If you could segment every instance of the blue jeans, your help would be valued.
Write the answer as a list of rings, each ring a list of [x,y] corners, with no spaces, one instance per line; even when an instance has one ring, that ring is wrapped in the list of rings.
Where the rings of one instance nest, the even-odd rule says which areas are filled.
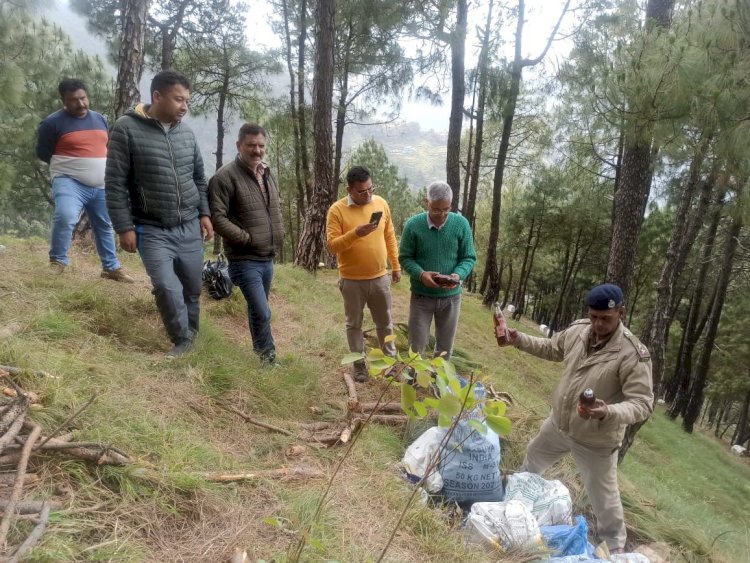
[[[59,176],[52,179],[52,192],[55,204],[55,210],[52,228],[49,257],[51,261],[58,262],[65,265],[69,265],[68,251],[71,244],[73,231],[83,208],[87,212],[91,223],[98,253],[104,270],[115,270],[121,267],[117,258],[114,235],[107,209],[104,189],[87,186],[69,177]]]
[[[229,263],[228,269],[230,277],[234,285],[240,289],[247,303],[249,325],[254,351],[264,358],[272,357],[276,349],[271,330],[271,312],[268,300],[273,273],[273,261],[237,260]]]

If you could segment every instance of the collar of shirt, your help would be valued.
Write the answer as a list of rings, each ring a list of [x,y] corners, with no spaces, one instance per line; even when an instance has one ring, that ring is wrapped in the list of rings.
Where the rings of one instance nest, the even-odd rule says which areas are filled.
[[[429,213],[427,215],[427,221],[429,229],[435,229],[439,231],[440,230],[444,227],[447,222],[447,217],[446,220],[440,225],[439,226],[434,224],[430,218]]]

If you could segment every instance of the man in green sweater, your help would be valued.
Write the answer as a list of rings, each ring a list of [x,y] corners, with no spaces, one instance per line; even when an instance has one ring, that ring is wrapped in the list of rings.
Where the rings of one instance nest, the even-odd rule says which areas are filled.
[[[411,293],[408,336],[410,346],[413,351],[423,354],[428,342],[431,323],[434,317],[436,342],[434,356],[444,355],[450,360],[460,311],[461,283],[471,272],[476,261],[476,256],[471,228],[467,220],[459,214],[450,212],[453,193],[451,188],[446,182],[434,182],[427,187],[426,211],[410,218],[404,228],[400,244],[399,260],[403,269],[410,275]]]

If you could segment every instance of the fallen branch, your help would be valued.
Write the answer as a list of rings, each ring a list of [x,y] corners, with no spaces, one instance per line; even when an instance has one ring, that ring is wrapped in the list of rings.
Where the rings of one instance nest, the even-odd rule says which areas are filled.
[[[68,424],[78,416],[87,408],[93,403],[97,396],[95,393],[91,398],[72,414],[49,434],[40,444],[35,447],[35,449],[39,449],[42,447],[50,440],[61,430]]]
[[[25,414],[28,408],[30,401],[28,397],[20,393],[4,410],[2,415],[0,418],[0,435],[6,434],[18,417]]]
[[[361,403],[360,408],[361,412],[368,413],[368,412],[391,413],[403,413],[402,408],[400,402],[394,402],[384,403],[379,405],[376,403],[371,402],[367,403]]]
[[[16,479],[9,500],[8,504],[5,509],[3,518],[0,524],[0,547],[5,545],[11,522],[15,514],[15,507],[21,498],[27,465],[33,447],[41,433],[41,427],[35,426],[28,438],[23,448],[16,472]]]
[[[298,423],[299,430],[310,432],[314,432],[323,430],[327,430],[337,425],[341,425],[340,421],[334,421],[330,422],[325,422],[303,423]]]
[[[347,387],[348,396],[347,405],[347,410],[357,412],[360,410],[359,406],[359,402],[356,390],[356,386],[348,370],[343,372],[343,378]]]
[[[24,370],[20,368],[14,366],[0,365],[0,369],[5,371],[14,376],[22,374]],[[48,373],[44,371],[38,370],[32,372],[38,377],[53,377]]]
[[[18,563],[33,547],[39,540],[45,531],[45,530],[49,520],[50,504],[44,501],[42,510],[39,516],[38,522],[32,531],[23,543],[17,549],[13,555],[9,560],[8,563]]]
[[[40,513],[45,502],[49,505],[51,510],[59,510],[63,508],[63,503],[56,501],[47,501],[25,500],[15,504],[15,513],[20,515],[31,514],[36,514]],[[7,499],[0,499],[0,510],[6,511],[10,501]]]
[[[66,442],[59,440],[51,439],[40,448],[34,448],[38,451],[64,453],[69,456],[87,461],[95,462],[100,465],[129,465],[133,463],[132,459],[125,453],[115,447],[103,445],[95,442]],[[17,451],[20,446],[16,444],[11,444],[6,448],[10,452],[0,457],[0,465],[14,464],[19,455]],[[24,437],[18,437],[16,441],[21,441],[25,446],[29,441]]]
[[[295,467],[289,468],[283,467],[278,469],[233,473],[213,472],[199,473],[198,475],[211,482],[222,483],[249,481],[261,479],[277,479],[283,481],[287,481],[300,479],[321,478],[325,476],[324,472],[316,468],[308,467]]]
[[[374,414],[369,417],[369,422],[381,424],[391,426],[398,426],[407,424],[409,421],[409,417],[405,415],[388,415]],[[362,417],[354,418],[359,421],[364,422],[366,419]]]
[[[216,404],[220,407],[239,416],[249,423],[256,426],[278,433],[289,436],[294,434],[288,430],[268,424],[253,418],[229,405],[216,401]]]
[[[14,441],[23,426],[25,420],[26,412],[22,411],[17,417],[5,433],[0,438],[0,455],[4,451],[6,447]]]

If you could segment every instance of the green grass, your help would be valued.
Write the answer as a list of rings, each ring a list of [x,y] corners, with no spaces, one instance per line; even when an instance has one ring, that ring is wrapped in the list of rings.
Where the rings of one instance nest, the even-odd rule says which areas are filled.
[[[272,292],[273,324],[281,366],[264,368],[250,349],[245,303],[238,291],[227,301],[204,300],[200,336],[192,352],[174,362],[162,360],[168,345],[138,257],[123,254],[124,266],[138,278],[134,286],[101,281],[95,253],[75,254],[73,267],[61,277],[46,272],[46,242],[0,238],[7,249],[0,275],[3,310],[0,328],[16,323],[22,328],[0,342],[0,362],[29,369],[17,382],[41,395],[43,407],[31,417],[49,431],[95,394],[98,399],[71,426],[75,438],[112,444],[129,453],[138,462],[134,468],[101,467],[48,456],[35,469],[43,481],[26,495],[43,499],[62,487],[73,492],[63,500],[72,511],[53,512],[52,523],[29,561],[226,561],[236,545],[247,549],[252,559],[283,561],[297,531],[309,520],[325,483],[265,481],[228,485],[209,484],[194,474],[201,471],[247,471],[305,464],[331,472],[344,450],[308,448],[302,459],[287,454],[295,439],[257,429],[215,405],[214,400],[226,402],[256,418],[292,429],[295,422],[337,419],[347,394],[340,379],[339,359],[346,352],[343,309],[334,271],[312,275],[286,265],[277,267]],[[659,412],[642,430],[619,473],[627,519],[639,537],[670,542],[685,560],[750,561],[749,539],[750,471],[746,462],[730,457],[725,446],[699,431],[690,437]],[[420,424],[412,424],[405,431],[377,426],[366,429],[340,475],[303,559],[307,561],[365,561],[379,554],[410,492],[396,468],[407,443],[420,433]],[[484,366],[478,376],[513,396],[514,431],[503,443],[502,467],[512,471],[519,466],[526,444],[550,409],[548,400],[562,368],[510,349],[499,350],[491,336],[491,315],[473,295],[464,299],[456,345],[470,360]],[[519,561],[468,546],[446,510],[416,504],[409,511],[388,554],[387,561]],[[408,315],[408,279],[394,287],[394,322],[405,323]],[[554,473],[578,489],[576,472],[568,462]],[[28,522],[20,522],[10,538],[13,542],[28,532]],[[37,377],[32,371],[42,369],[56,377]]]

